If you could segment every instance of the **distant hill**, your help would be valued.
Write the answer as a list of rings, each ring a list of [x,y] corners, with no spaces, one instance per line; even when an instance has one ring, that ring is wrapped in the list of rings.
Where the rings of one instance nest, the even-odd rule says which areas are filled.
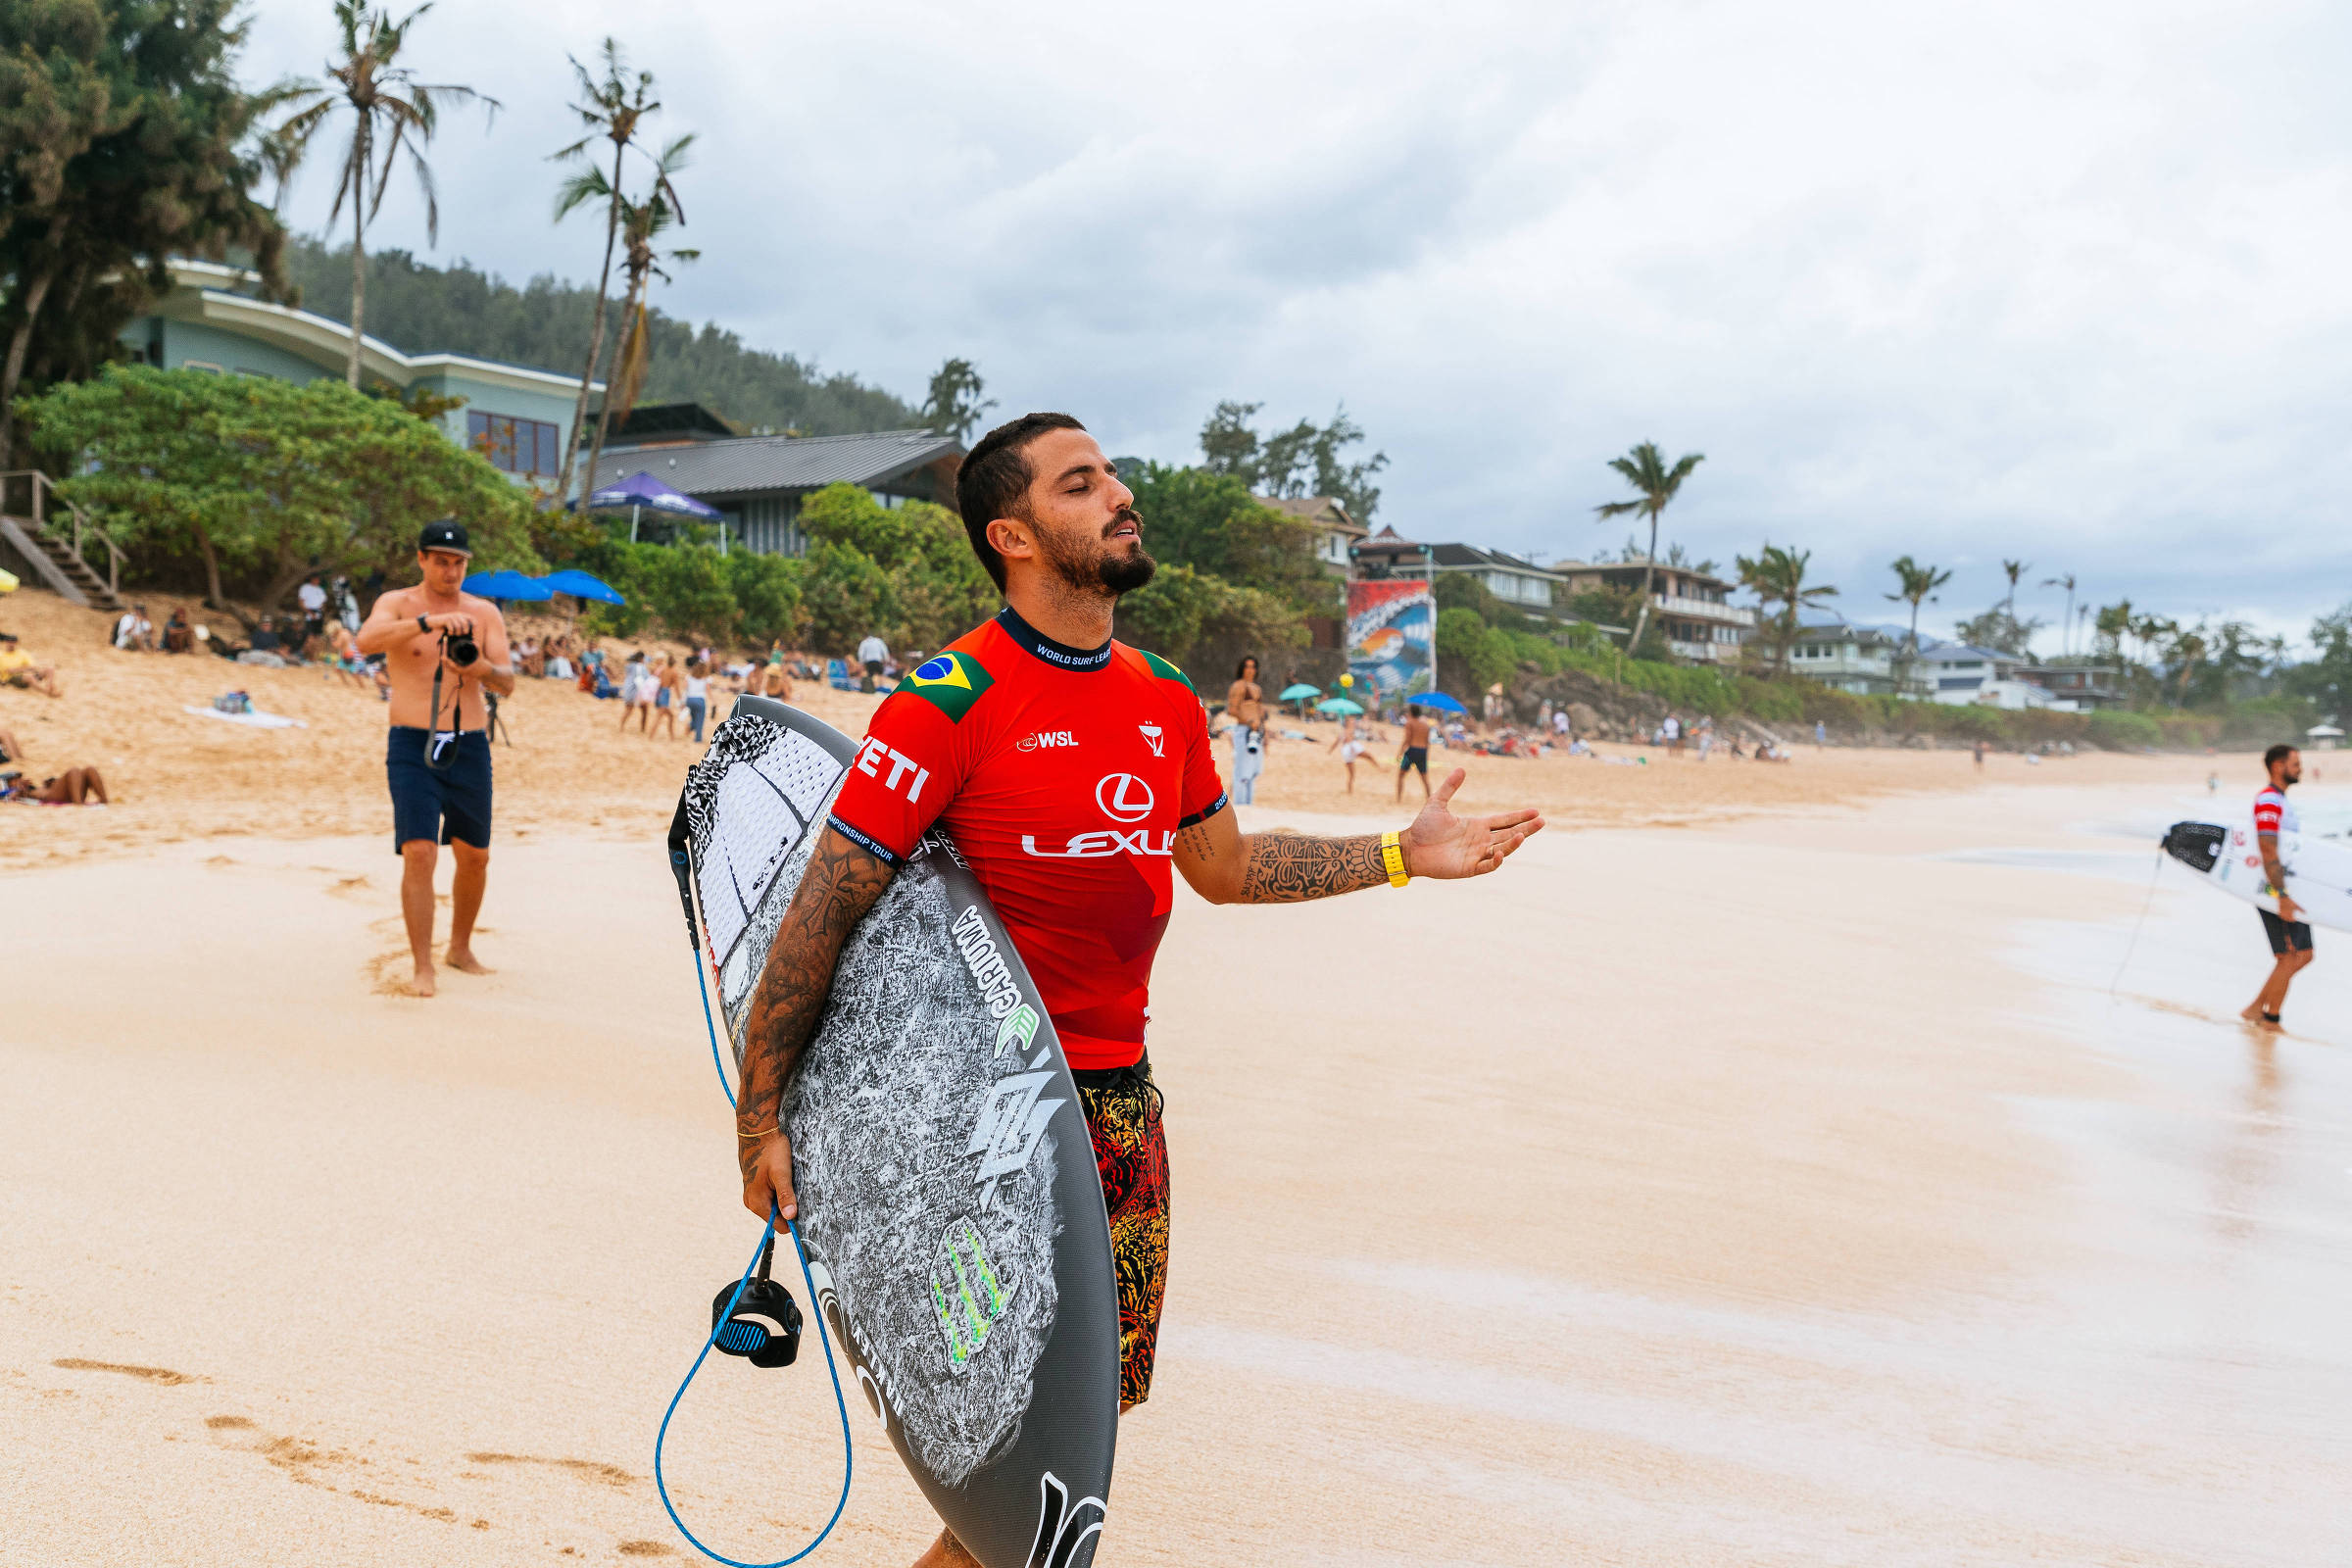
[[[586,358],[594,291],[543,274],[518,287],[462,262],[438,269],[395,248],[368,257],[366,330],[406,353],[457,352],[576,375]],[[656,309],[651,312],[652,365],[640,404],[696,401],[748,427],[828,435],[921,426],[915,408],[847,373],[820,375],[790,354],[747,348],[737,334],[710,322],[698,329]],[[315,238],[297,238],[287,249],[288,275],[301,287],[304,309],[348,320],[351,291],[350,247],[330,248]],[[617,325],[618,303],[608,307],[608,345]]]

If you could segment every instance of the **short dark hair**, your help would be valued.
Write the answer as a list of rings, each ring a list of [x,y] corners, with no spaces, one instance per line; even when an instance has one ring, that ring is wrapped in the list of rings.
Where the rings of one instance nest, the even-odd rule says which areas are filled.
[[[2277,765],[2290,756],[2298,752],[2299,748],[2288,743],[2279,743],[2272,746],[2264,753],[2264,763],[2266,770]]]
[[[1025,516],[1026,492],[1036,477],[1024,455],[1027,446],[1047,431],[1064,429],[1084,430],[1086,426],[1069,415],[1051,412],[1032,412],[988,431],[963,459],[956,480],[956,500],[973,551],[1001,592],[1007,580],[1002,556],[987,539],[988,526],[999,516]]]

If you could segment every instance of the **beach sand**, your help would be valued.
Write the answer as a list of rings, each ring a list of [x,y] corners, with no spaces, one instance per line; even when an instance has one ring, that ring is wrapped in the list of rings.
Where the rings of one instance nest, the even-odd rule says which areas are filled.
[[[1474,760],[1465,800],[1537,799],[1561,820],[1494,878],[1287,908],[1208,907],[1182,891],[1154,982],[1153,1053],[1175,1159],[1175,1260],[1153,1398],[1125,1422],[1102,1563],[2313,1564],[2341,1551],[2352,1365],[2338,1327],[2352,1278],[2352,980],[2327,932],[2275,1043],[2230,1022],[2268,960],[2251,913],[2153,866],[2155,829],[2194,808],[2212,769],[2250,798],[2248,759],[2022,759],[1802,750],[1790,765]],[[290,673],[41,645],[74,682],[66,703],[0,691],[0,715],[50,760],[100,760],[126,799],[112,810],[0,808],[0,883],[10,928],[0,1072],[0,1561],[545,1563],[683,1555],[650,1477],[654,1427],[759,1229],[742,1211],[684,932],[659,843],[690,747],[612,735],[613,705],[527,686],[499,765],[501,827],[478,951],[499,972],[407,997],[373,701]],[[833,1506],[839,1438],[814,1354],[793,1370],[707,1369],[671,1429],[670,1494],[714,1546],[756,1560],[795,1550]],[[903,1564],[937,1528],[868,1415],[857,1410],[858,1481],[824,1563]],[[1338,831],[1396,819],[1318,752],[1279,744],[1250,825]],[[176,712],[233,682],[309,729],[251,733]],[[873,700],[826,692],[815,710],[854,726]]]

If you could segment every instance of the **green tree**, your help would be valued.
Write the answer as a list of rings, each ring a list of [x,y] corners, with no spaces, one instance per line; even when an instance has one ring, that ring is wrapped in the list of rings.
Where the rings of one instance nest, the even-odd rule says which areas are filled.
[[[2062,633],[2061,658],[2071,655],[2074,623],[2074,599],[2077,589],[2077,578],[2072,572],[2043,579],[2041,586],[2061,586],[2066,594],[2066,607],[2059,624]]]
[[[1764,543],[1757,558],[1736,557],[1740,583],[1754,592],[1767,612],[1774,604],[1783,607],[1779,616],[1766,616],[1775,652],[1775,673],[1787,674],[1790,652],[1801,633],[1801,612],[1839,593],[1836,586],[1805,582],[1811,553]]]
[[[0,360],[0,469],[12,466],[16,400],[23,389],[88,375],[124,353],[116,335],[170,282],[163,263],[172,255],[219,256],[230,244],[253,251],[270,295],[283,291],[282,228],[249,191],[265,171],[251,148],[253,125],[268,104],[239,87],[233,67],[246,35],[234,0],[17,0],[0,8],[0,325],[7,346]]]
[[[881,631],[892,644],[935,650],[993,614],[1002,603],[996,588],[972,553],[960,518],[945,508],[918,501],[888,509],[861,487],[841,482],[814,493],[803,505],[799,524],[813,542],[852,550],[881,570],[889,593],[862,612],[875,616],[840,646],[846,648],[869,631]],[[807,603],[812,619],[820,614],[814,580],[807,586]]]
[[[411,28],[432,6],[429,0],[396,23],[388,11],[368,11],[360,0],[334,0],[341,60],[328,66],[326,79],[287,84],[275,91],[296,110],[275,131],[280,169],[290,172],[305,159],[313,138],[335,112],[348,109],[352,118],[351,136],[343,151],[330,222],[349,201],[353,214],[353,270],[347,384],[360,389],[364,327],[366,226],[378,214],[395,164],[403,150],[425,200],[428,244],[437,241],[437,193],[424,151],[437,131],[441,102],[481,102],[492,120],[501,103],[464,85],[419,83],[413,70],[397,63]]]
[[[2031,567],[2027,562],[2003,560],[2002,566],[2009,585],[2009,592],[2004,606],[2014,620],[2015,614],[2015,596],[2022,574]]]
[[[1910,607],[1909,653],[1915,659],[1919,651],[1917,623],[1922,605],[1936,598],[1936,590],[1950,579],[1951,572],[1916,563],[1912,557],[1905,554],[1890,564],[1898,579],[1898,591],[1885,596],[1888,601],[1908,603]]]
[[[1255,587],[1308,613],[1332,614],[1340,608],[1341,585],[1315,555],[1316,532],[1308,523],[1265,506],[1240,474],[1150,464],[1120,476],[1135,495],[1147,548],[1163,565],[1183,564],[1231,582]]]
[[[921,411],[924,427],[965,444],[972,428],[986,411],[997,406],[995,399],[981,400],[985,382],[970,361],[958,358],[948,358],[930,379],[927,399]]]
[[[1960,621],[1955,628],[1955,634],[1962,642],[2021,659],[2032,658],[2031,640],[2044,625],[2038,618],[2017,619],[2005,602],[1993,606],[1981,615]]]
[[[868,633],[891,631],[900,619],[900,608],[888,576],[871,558],[845,544],[819,540],[810,549],[801,586],[808,644],[812,650],[827,655],[846,655]]]
[[[2310,634],[2315,657],[2289,670],[2286,679],[2288,689],[2318,704],[2331,723],[2341,724],[2345,715],[2352,714],[2352,602],[2315,617]]]
[[[673,140],[658,158],[653,187],[642,201],[619,201],[627,287],[622,316],[622,329],[615,348],[586,470],[588,487],[593,488],[605,442],[614,418],[626,419],[644,384],[650,362],[646,297],[653,277],[671,282],[654,241],[682,220],[671,202],[671,175],[683,169],[693,136]],[[676,249],[667,253],[666,260],[687,263],[699,259],[698,249]]]
[[[1629,647],[1640,645],[1649,612],[1660,514],[1679,493],[1680,486],[1704,459],[1703,454],[1686,454],[1669,468],[1654,441],[1636,445],[1626,456],[1611,460],[1609,465],[1637,493],[1637,499],[1601,504],[1594,510],[1601,520],[1630,514],[1646,515],[1649,520],[1649,541],[1641,590],[1641,599]]]
[[[222,575],[237,571],[256,583],[262,612],[271,612],[302,577],[314,571],[395,569],[405,561],[423,522],[454,514],[466,521],[480,566],[533,566],[530,499],[488,464],[390,401],[367,397],[327,379],[298,386],[265,377],[222,377],[196,371],[109,367],[93,381],[60,384],[22,406],[26,426],[41,446],[74,454],[76,473],[59,487],[74,500],[98,510],[136,561],[142,550],[191,549],[205,563],[208,604],[226,610]]]
[[[1250,491],[1269,497],[1293,499],[1324,494],[1338,499],[1357,521],[1368,525],[1379,502],[1380,490],[1370,481],[1390,464],[1384,452],[1351,464],[1345,460],[1346,449],[1362,443],[1366,434],[1340,406],[1329,425],[1318,426],[1305,419],[1271,436],[1261,436],[1250,423],[1263,404],[1229,401],[1218,404],[1201,429],[1200,444],[1207,472],[1238,478]]]
[[[569,55],[579,98],[570,106],[588,134],[553,155],[556,161],[581,160],[582,167],[560,187],[554,210],[558,222],[583,205],[603,201],[608,215],[607,239],[599,274],[580,388],[564,448],[563,499],[570,499],[580,433],[585,428],[587,401],[603,354],[606,312],[615,249],[621,229],[625,160],[643,121],[662,107],[652,95],[655,77],[641,69],[631,78],[621,47],[610,34],[603,42],[601,76]],[[658,161],[654,197],[663,197],[682,215],[682,207],[659,167],[692,141],[691,136],[672,142]],[[612,146],[612,172],[608,177],[588,153],[600,139]]]
[[[1239,652],[1254,652],[1265,658],[1280,648],[1304,646],[1308,635],[1297,610],[1276,596],[1183,564],[1162,564],[1150,583],[1120,600],[1114,617],[1116,635],[1134,646],[1149,649],[1193,673],[1197,686],[1207,689],[1226,678]]]
[[[799,644],[803,629],[801,583],[807,566],[802,560],[738,550],[726,557],[727,585],[739,612],[738,631],[756,647],[781,641],[790,647]]]

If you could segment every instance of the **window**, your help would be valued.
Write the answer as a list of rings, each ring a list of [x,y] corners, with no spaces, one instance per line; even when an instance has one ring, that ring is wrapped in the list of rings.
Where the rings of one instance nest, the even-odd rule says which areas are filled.
[[[533,475],[555,475],[561,465],[561,451],[555,424],[488,413],[467,412],[467,445],[484,456],[502,471]]]
[[[221,366],[214,363],[189,359],[182,362],[182,368],[207,372],[218,375],[226,373]]]

